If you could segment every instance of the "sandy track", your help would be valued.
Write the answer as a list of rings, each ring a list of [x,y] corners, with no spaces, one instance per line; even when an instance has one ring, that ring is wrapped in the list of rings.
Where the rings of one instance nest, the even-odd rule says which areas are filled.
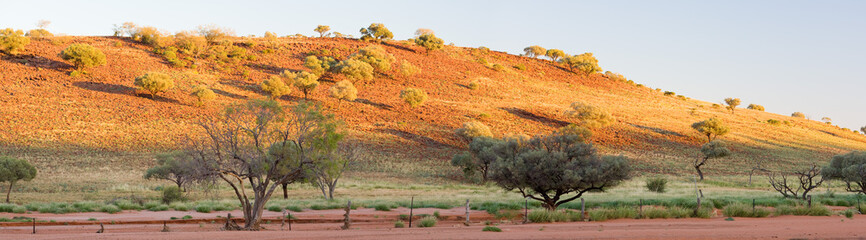
[[[853,220],[838,216],[820,217],[788,216],[765,218],[737,218],[733,221],[726,221],[721,217],[706,219],[690,219],[616,220],[601,222],[558,223],[542,224],[520,224],[504,223],[499,225],[503,232],[482,232],[483,224],[476,221],[470,226],[464,226],[461,219],[455,218],[463,213],[460,209],[438,210],[448,219],[440,222],[433,228],[393,229],[393,220],[406,209],[399,209],[389,212],[377,212],[370,209],[360,209],[352,213],[358,215],[359,222],[354,223],[352,230],[339,230],[340,223],[334,222],[293,224],[293,231],[280,230],[280,223],[264,224],[267,230],[256,232],[219,232],[220,223],[169,224],[172,232],[166,233],[160,232],[163,224],[105,224],[106,233],[96,235],[97,225],[69,225],[39,226],[37,235],[31,234],[30,226],[5,226],[0,229],[0,239],[574,239],[578,238],[685,239],[728,239],[861,238],[866,237],[866,216],[855,216]],[[134,221],[139,221],[177,215],[186,212],[125,212],[106,216],[101,222],[123,219]],[[322,219],[333,219],[340,214],[340,210],[298,212],[299,217],[318,217]],[[58,215],[72,218],[95,215],[87,213]],[[490,217],[480,212],[472,212],[482,220]],[[220,215],[225,216],[225,212],[203,214],[199,217]],[[420,209],[420,213],[432,213],[433,209]]]

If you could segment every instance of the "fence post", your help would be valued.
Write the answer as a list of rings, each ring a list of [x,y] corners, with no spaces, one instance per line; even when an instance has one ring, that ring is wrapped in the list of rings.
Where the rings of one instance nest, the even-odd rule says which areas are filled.
[[[290,231],[292,231],[292,216],[290,212],[287,213],[289,232]]]
[[[467,225],[468,226],[470,222],[470,204],[469,206],[470,200],[468,199],[466,200],[465,209],[465,214],[466,216],[465,221],[465,225]]]
[[[409,224],[409,228],[411,228],[412,227],[413,211],[414,196],[412,196],[410,202],[410,207]]]
[[[754,198],[752,204],[753,212],[753,216],[755,215],[756,211],[756,203]]]
[[[32,234],[36,234],[36,218],[34,218],[36,217],[32,218]]]
[[[639,199],[639,217],[637,218],[642,218],[642,199]]]
[[[581,203],[581,220],[584,220],[585,222],[585,215],[586,217],[585,210],[585,199],[581,198],[580,197]]]
[[[524,221],[523,223],[525,224],[529,222],[528,217],[528,198],[529,197],[525,198],[525,204],[524,209],[525,207]]]
[[[809,205],[807,205],[810,209],[812,205],[812,200],[811,195],[808,195],[807,198],[807,204]]]
[[[351,226],[350,214],[351,206],[351,202],[349,199],[347,202],[347,205],[345,209],[346,214],[345,212],[344,224],[342,227],[343,230],[349,230]]]

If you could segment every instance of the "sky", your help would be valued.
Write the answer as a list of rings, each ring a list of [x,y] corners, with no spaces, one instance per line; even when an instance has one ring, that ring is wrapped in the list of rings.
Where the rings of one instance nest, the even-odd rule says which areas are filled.
[[[73,1],[3,1],[4,12],[0,17],[1,28],[33,29],[40,19],[52,21],[47,30],[72,35],[111,35],[113,24],[128,22],[152,26],[170,32],[194,29],[197,25],[214,24],[233,29],[240,35],[261,35],[268,30],[282,36],[295,34],[314,35],[316,25],[330,25],[332,30],[357,37],[359,29],[373,23],[384,23],[394,34],[396,39],[409,39],[417,28],[429,28],[448,43],[469,47],[485,46],[495,50],[519,54],[524,47],[533,45],[561,49],[571,54],[593,52],[603,69],[621,73],[638,83],[706,101],[720,103],[727,97],[741,98],[744,106],[753,103],[765,106],[767,111],[787,115],[798,110],[814,120],[831,117],[834,123],[854,130],[866,125],[866,93],[863,86],[866,81],[866,1],[539,1],[450,1],[385,1],[375,0],[353,1],[204,1],[164,0],[136,1],[99,0]]]

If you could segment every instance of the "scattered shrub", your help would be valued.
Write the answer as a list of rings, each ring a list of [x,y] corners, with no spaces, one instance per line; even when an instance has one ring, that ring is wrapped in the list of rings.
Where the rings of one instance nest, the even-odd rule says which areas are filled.
[[[210,89],[205,86],[196,86],[191,93],[192,96],[196,97],[197,101],[196,104],[200,106],[215,99],[216,99],[216,95],[214,91]]]
[[[485,226],[482,230],[482,231],[489,232],[501,232],[503,231],[499,228],[494,226]]]
[[[734,203],[728,205],[724,207],[722,212],[725,216],[732,217],[764,217],[768,216],[771,212],[767,208],[763,207],[754,207],[754,211],[751,205],[744,203]]]
[[[158,30],[154,27],[136,27],[131,30],[131,36],[133,40],[138,41],[142,43],[156,47],[162,46],[163,34]]]
[[[646,188],[650,191],[660,193],[664,193],[666,190],[667,179],[662,177],[658,177],[654,178],[650,178],[646,180]]]
[[[846,210],[842,212],[844,213],[842,213],[845,217],[850,219],[853,218],[854,212],[853,210],[849,209]]]
[[[464,122],[461,128],[457,129],[455,132],[456,134],[468,142],[478,137],[492,137],[493,135],[489,127],[482,123],[477,121],[471,121],[469,122]]]
[[[778,126],[782,124],[782,122],[778,120],[773,119],[769,119],[768,118],[767,123],[774,126]]]
[[[545,56],[549,57],[552,61],[556,62],[559,59],[567,55],[564,52],[564,51],[557,49],[548,49],[545,54]]]
[[[791,114],[792,117],[799,118],[805,118],[805,114],[804,114],[801,112],[795,112]]]
[[[423,217],[419,222],[418,227],[424,228],[431,227],[435,226],[438,221],[438,220],[436,217],[432,216],[426,216],[428,217]]]
[[[182,219],[187,220],[190,219],[194,218],[190,215],[186,215],[181,218]]]
[[[761,105],[753,104],[749,104],[747,108],[748,109],[759,111],[765,111],[765,108]]]
[[[283,79],[277,76],[272,76],[268,79],[263,81],[260,86],[261,86],[262,90],[269,93],[272,99],[276,99],[282,96],[287,95],[291,92],[291,87],[287,86]]]
[[[48,31],[44,29],[32,29],[34,30],[29,30],[25,35],[25,36],[37,39],[41,39],[53,37],[54,35]]]
[[[330,31],[330,27],[326,25],[318,25],[314,30],[314,31],[319,33],[320,35],[320,37],[324,37],[330,35],[326,32]]]
[[[206,39],[210,44],[217,43],[226,38],[234,35],[234,31],[228,28],[221,27],[211,24],[209,25],[204,25],[198,26],[198,33]]]
[[[391,64],[396,60],[393,56],[385,51],[382,47],[376,45],[372,45],[361,49],[357,52],[353,54],[347,58],[357,60],[370,64],[375,70],[380,71],[389,71],[391,68]]]
[[[168,75],[163,73],[155,72],[151,72],[144,75],[140,76],[135,79],[134,85],[142,89],[146,90],[150,92],[153,99],[159,93],[165,91],[174,87],[174,80]]]
[[[524,48],[523,51],[525,52],[524,56],[535,58],[545,55],[547,51],[545,48],[535,45],[536,46],[532,46]]]
[[[109,204],[107,204],[102,206],[101,206],[99,210],[100,212],[111,213],[111,214],[116,213],[121,211],[121,209],[117,206]]]
[[[280,212],[284,209],[283,208],[277,205],[272,205],[267,207],[268,211],[276,212]]]
[[[491,68],[496,71],[504,71],[505,69],[505,67],[497,63],[498,64],[493,64],[493,66]]]
[[[373,75],[373,67],[369,64],[365,62],[358,60],[348,59],[340,62],[334,67],[338,73],[342,74],[354,82],[358,80],[368,80],[372,79]]]
[[[624,75],[617,73],[612,72],[610,71],[606,71],[604,74],[605,77],[611,80],[623,82],[629,81],[628,80]],[[665,94],[667,97],[667,92]]]
[[[602,71],[598,64],[598,60],[594,57],[592,53],[586,53],[564,58],[563,57],[562,62],[569,66],[573,70],[586,74],[596,73]]]
[[[294,86],[304,93],[304,99],[308,99],[308,94],[312,92],[319,84],[318,80],[318,76],[312,73],[303,71],[303,72],[297,73],[294,79]]]
[[[401,220],[397,220],[395,223],[395,228],[404,228],[405,226],[404,222]]]
[[[14,30],[10,28],[5,28],[7,29],[0,30],[0,51],[12,55],[17,55],[24,47],[30,43],[30,38],[25,36],[22,30]]]
[[[200,204],[196,206],[195,207],[195,211],[198,212],[205,213],[209,213],[213,211],[213,207],[209,205],[204,204]]]
[[[406,88],[400,92],[400,98],[404,100],[408,104],[412,107],[417,107],[422,105],[428,98],[427,94],[421,89],[413,88]]]
[[[726,105],[729,105],[725,107],[730,110],[733,115],[735,109],[739,104],[740,106],[741,100],[738,98],[727,98],[725,99],[724,100]]]
[[[514,65],[513,67],[518,70],[522,70],[520,71],[526,70],[526,66],[523,64],[516,64],[518,65]]]
[[[614,117],[609,113],[605,109],[587,104],[579,102],[575,102],[571,104],[571,110],[567,111],[566,114],[577,119],[581,121],[581,125],[590,128],[597,128],[606,127],[612,124],[616,121]]]
[[[544,209],[540,209],[531,211],[528,216],[529,221],[534,223],[557,222],[572,222],[581,220],[580,214],[578,212],[566,211],[552,211]]]
[[[367,28],[360,28],[360,32],[363,36],[359,39],[364,41],[375,40],[379,41],[384,40],[389,40],[393,38],[392,32],[385,27],[384,24],[378,23],[373,23]]]
[[[305,58],[304,66],[311,70],[311,72],[315,74],[320,76],[331,69],[332,66],[336,65],[337,62],[331,57],[324,57],[320,58],[312,55]]]
[[[402,60],[400,64],[399,69],[402,75],[408,77],[412,76],[419,72],[419,68],[413,65],[407,61],[406,60]]]
[[[351,82],[347,80],[342,81],[338,82],[332,86],[329,90],[330,96],[336,98],[341,102],[345,100],[346,101],[354,101],[357,97],[358,92]]]
[[[800,205],[796,206],[780,205],[775,208],[775,215],[778,216],[785,215],[808,216],[829,216],[833,214],[826,206],[814,204],[810,207]]]
[[[292,205],[288,206],[287,205],[286,209],[293,212],[301,212],[304,210],[301,207],[297,206],[290,206]]]
[[[415,44],[417,45],[425,48],[427,55],[431,51],[437,50],[443,48],[444,44],[444,41],[433,34],[431,33],[427,33],[421,35],[414,40]]]
[[[90,45],[84,44],[72,44],[61,52],[58,56],[62,59],[68,61],[78,69],[82,69],[87,68],[104,65],[106,64],[106,56],[98,49]]]
[[[479,80],[474,80],[470,82],[467,87],[472,90],[475,90],[479,88],[480,86],[479,82],[477,81]]]
[[[169,204],[176,201],[181,201],[183,200],[183,196],[182,192],[180,188],[176,186],[169,186],[162,189],[162,200],[164,203]]]
[[[675,92],[669,91],[665,91],[664,94],[664,96],[672,96],[676,95]]]
[[[199,35],[194,32],[190,31],[183,31],[175,34],[174,41],[175,39],[175,45],[180,52],[184,54],[188,54],[193,56],[197,56],[202,53],[207,49],[208,41],[204,37]]]
[[[603,221],[615,219],[635,219],[638,215],[637,209],[631,207],[627,207],[623,206],[611,209],[601,208],[596,209],[592,209],[588,211],[589,218],[593,221]]]
[[[378,211],[389,211],[391,210],[389,205],[383,204],[378,204],[374,206],[374,209]]]
[[[719,119],[715,118],[711,118],[706,120],[698,122],[693,123],[691,127],[708,138],[708,142],[713,141],[716,137],[724,135],[728,133],[729,131],[728,127],[723,124]]]

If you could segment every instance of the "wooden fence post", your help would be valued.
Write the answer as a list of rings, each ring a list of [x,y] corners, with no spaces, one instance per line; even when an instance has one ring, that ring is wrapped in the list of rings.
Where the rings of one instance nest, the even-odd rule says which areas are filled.
[[[529,197],[525,198],[525,208],[524,221],[523,223],[525,224],[529,222],[528,217],[528,198]]]
[[[470,223],[470,204],[469,206],[470,200],[468,199],[466,200],[465,209],[465,215],[466,215],[465,220],[465,224],[467,227]]]
[[[36,217],[32,218],[32,234],[36,234],[36,218],[34,218]]]
[[[410,207],[409,224],[409,228],[413,227],[412,226],[413,214],[413,209],[414,197],[413,195],[410,201]]]
[[[642,218],[642,199],[639,199],[639,217],[637,218]]]
[[[350,229],[351,225],[350,215],[351,205],[351,200],[347,201],[347,205],[345,209],[344,221],[344,225],[342,227],[343,230],[347,230]]]

